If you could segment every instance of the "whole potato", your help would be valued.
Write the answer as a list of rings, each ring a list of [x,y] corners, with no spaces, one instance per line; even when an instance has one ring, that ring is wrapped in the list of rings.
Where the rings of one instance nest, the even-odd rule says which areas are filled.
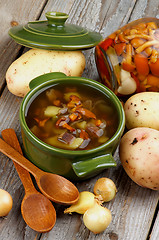
[[[148,188],[155,190],[159,190],[159,131],[150,128],[138,127],[140,128],[135,128],[130,130],[122,137],[119,148],[119,154],[122,165],[129,177],[140,186]]]
[[[35,49],[31,49],[25,53],[11,64],[6,73],[6,79],[8,88],[10,92],[17,96],[24,97],[29,90],[29,82],[36,77],[46,73],[53,72],[62,72],[69,76],[81,76],[84,70],[85,66],[85,57],[81,51],[57,51],[49,50]]]
[[[143,92],[134,95],[127,100],[124,106],[125,115],[126,121],[126,126],[129,130],[130,129],[137,127],[147,127],[159,130],[159,93],[155,92]]]

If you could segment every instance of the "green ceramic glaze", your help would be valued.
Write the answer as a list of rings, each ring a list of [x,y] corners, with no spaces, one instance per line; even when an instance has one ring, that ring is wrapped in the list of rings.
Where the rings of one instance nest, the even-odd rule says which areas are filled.
[[[100,83],[96,81],[90,79],[77,77],[69,77],[62,73],[50,73],[37,77],[36,79],[32,80],[30,84],[31,90],[24,98],[21,104],[20,111],[20,120],[24,150],[26,155],[30,161],[43,170],[61,175],[71,180],[81,180],[86,179],[97,174],[108,167],[112,167],[116,166],[116,163],[112,156],[119,142],[124,130],[125,124],[125,117],[123,108],[119,100],[112,91]],[[94,149],[88,150],[84,150],[74,151],[58,149],[43,142],[34,135],[29,129],[26,123],[25,119],[25,115],[30,104],[35,97],[42,91],[49,87],[51,87],[58,83],[62,83],[67,81],[68,85],[70,83],[76,83],[89,86],[103,93],[110,98],[115,107],[118,114],[119,119],[119,123],[118,128],[116,132],[112,138],[104,144]]]
[[[93,31],[89,31],[86,29],[76,25],[64,23],[68,19],[68,15],[64,13],[56,12],[47,12],[46,15],[47,21],[38,21],[30,22],[25,25],[19,25],[14,27],[9,30],[9,35],[18,43],[25,46],[33,48],[47,49],[62,50],[78,50],[87,49],[95,46],[102,40],[102,36],[98,33]]]

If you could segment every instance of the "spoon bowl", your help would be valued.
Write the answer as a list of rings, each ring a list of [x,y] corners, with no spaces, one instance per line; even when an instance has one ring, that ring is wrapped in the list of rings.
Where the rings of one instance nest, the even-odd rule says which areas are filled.
[[[56,221],[56,212],[52,204],[46,197],[41,194],[37,192],[33,192],[35,193],[28,194],[27,193],[23,199],[21,206],[21,211],[24,219],[28,226],[31,226],[31,228],[38,232],[46,232],[51,230],[54,225]]]
[[[16,163],[14,161],[14,165],[16,169],[23,184],[25,191],[25,195],[22,201],[21,208],[21,212],[24,220],[27,224],[29,227],[38,232],[47,232],[51,230],[55,224],[56,220],[56,213],[55,209],[50,200],[37,191],[34,186],[31,178],[29,172]],[[4,129],[1,134],[4,140],[11,146],[18,151],[21,155],[23,154],[17,137],[15,131],[12,129]]]
[[[53,174],[49,173],[45,173],[47,174],[44,174],[39,178],[36,179],[39,187],[42,193],[46,196],[51,199],[54,199],[55,202],[62,204],[67,204],[69,205],[75,203],[79,196],[79,193],[72,183],[66,179],[58,175]],[[56,181],[56,185],[51,183],[55,183]],[[56,200],[57,198],[58,200],[58,201]],[[39,184],[38,182],[39,180]]]
[[[69,205],[73,204],[77,202],[79,198],[79,192],[75,185],[65,178],[59,175],[54,174],[46,172],[43,171],[34,165],[28,160],[20,154],[13,148],[0,138],[0,151],[14,161],[31,173],[32,173],[35,178],[36,181],[39,188],[44,195],[52,201],[56,202],[57,203]]]

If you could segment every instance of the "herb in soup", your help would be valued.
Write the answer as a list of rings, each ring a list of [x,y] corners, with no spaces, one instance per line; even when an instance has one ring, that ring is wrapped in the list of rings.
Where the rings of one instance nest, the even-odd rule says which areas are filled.
[[[57,148],[72,150],[87,150],[92,149],[101,145],[107,141],[113,136],[117,129],[118,123],[118,118],[114,106],[104,94],[94,89],[87,86],[76,86],[60,84],[52,87],[44,91],[37,96],[30,105],[26,117],[27,124],[31,131],[40,139],[44,142]]]

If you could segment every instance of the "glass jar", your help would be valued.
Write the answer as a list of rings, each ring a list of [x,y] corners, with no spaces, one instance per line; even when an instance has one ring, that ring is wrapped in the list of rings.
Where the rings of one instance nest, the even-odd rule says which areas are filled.
[[[159,25],[159,19],[155,18],[143,18],[132,22],[119,29],[115,32],[110,35],[96,46],[95,53],[96,63],[97,67],[102,83],[111,89],[116,95],[121,96],[128,96],[139,92],[150,91],[159,92]]]

